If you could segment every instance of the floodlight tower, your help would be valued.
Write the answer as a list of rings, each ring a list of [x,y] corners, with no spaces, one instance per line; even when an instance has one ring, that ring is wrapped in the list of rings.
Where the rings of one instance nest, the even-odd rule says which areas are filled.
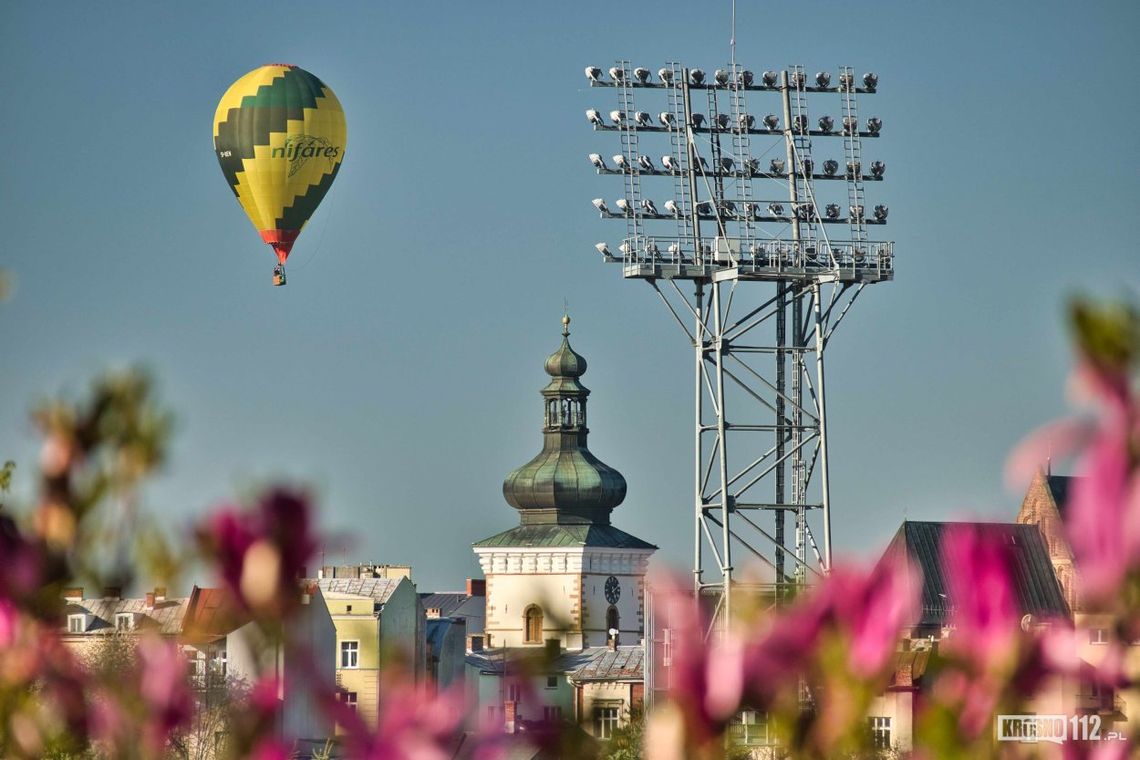
[[[598,174],[622,176],[625,194],[611,208],[601,197],[593,202],[603,218],[623,219],[627,233],[615,252],[604,242],[596,246],[606,262],[620,263],[625,278],[645,281],[655,290],[694,348],[694,589],[715,601],[711,632],[731,618],[733,592],[745,585],[734,576],[734,551],[741,550],[765,563],[767,573],[746,583],[774,602],[830,567],[832,550],[825,393],[824,352],[834,332],[866,284],[893,279],[893,243],[870,241],[868,228],[886,223],[888,208],[882,204],[865,214],[864,185],[883,180],[885,163],[862,164],[861,141],[878,137],[883,123],[875,116],[860,124],[856,97],[876,92],[877,76],[869,72],[857,81],[853,68],[840,67],[834,84],[829,72],[820,72],[809,82],[802,65],[755,75],[734,63],[708,77],[702,70],[671,62],[654,74],[622,59],[606,72],[596,66],[585,69],[591,86],[616,89],[617,110],[586,112],[595,131],[618,133],[621,151],[608,162],[599,152],[588,155]],[[839,112],[810,124],[808,104],[830,99]],[[829,140],[843,151],[818,163],[813,156],[813,139]],[[746,96],[771,99],[771,112],[761,118],[746,107]],[[665,200],[643,194],[642,178],[667,186]],[[655,98],[656,106],[640,110],[635,98]],[[664,155],[649,148],[656,139]]]

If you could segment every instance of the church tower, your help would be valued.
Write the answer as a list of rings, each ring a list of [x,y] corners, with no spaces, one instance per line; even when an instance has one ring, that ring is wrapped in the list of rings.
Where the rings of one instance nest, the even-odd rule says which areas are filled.
[[[572,349],[568,340],[570,318],[565,316],[560,348],[545,361],[545,372],[552,378],[543,390],[543,450],[530,461],[507,475],[502,488],[506,501],[519,512],[519,525],[472,545],[486,579],[486,643],[490,648],[542,646],[547,639],[558,639],[562,648],[577,649],[608,644],[611,630],[616,630],[619,644],[638,644],[644,634],[644,579],[649,558],[657,548],[611,525],[610,514],[626,497],[626,483],[621,473],[597,459],[587,448],[587,398],[590,392],[578,380],[586,372],[586,360]]]

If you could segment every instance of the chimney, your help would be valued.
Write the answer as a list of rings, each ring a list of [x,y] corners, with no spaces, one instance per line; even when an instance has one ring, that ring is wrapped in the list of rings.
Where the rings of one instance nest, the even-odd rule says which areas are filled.
[[[119,600],[121,597],[121,587],[115,586],[108,586],[104,588],[103,595],[104,598],[114,600]]]
[[[468,578],[466,582],[466,593],[468,597],[482,597],[486,596],[486,583],[485,579],[478,579]]]
[[[155,606],[156,598],[156,594],[153,592],[147,592],[145,601],[147,610],[153,610]]]
[[[83,600],[83,587],[72,587],[64,589],[63,594],[64,600],[70,603],[77,603]]]
[[[505,729],[507,733],[512,734],[516,732],[517,704],[516,700],[505,700],[503,705],[504,709],[504,715]]]
[[[164,587],[155,587],[154,594],[153,593],[155,603],[162,603],[166,601],[167,589]]]

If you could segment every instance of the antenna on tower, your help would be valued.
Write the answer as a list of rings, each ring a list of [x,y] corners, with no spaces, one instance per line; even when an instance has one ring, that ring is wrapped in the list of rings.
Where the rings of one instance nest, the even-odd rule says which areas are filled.
[[[714,603],[713,629],[726,630],[733,611],[732,595],[742,584],[735,578],[734,557],[739,550],[767,565],[770,581],[750,590],[777,604],[831,566],[832,551],[824,356],[834,332],[866,285],[894,279],[893,242],[871,240],[869,230],[886,224],[889,209],[881,203],[866,211],[865,188],[884,179],[884,161],[863,162],[862,141],[879,139],[883,124],[877,116],[860,123],[857,99],[877,92],[878,76],[868,72],[858,80],[851,66],[809,77],[801,65],[756,74],[735,62],[735,0],[732,1],[731,63],[711,75],[674,61],[653,72],[620,59],[607,73],[593,65],[585,70],[591,87],[616,90],[617,110],[591,109],[585,113],[595,132],[617,132],[621,151],[609,163],[597,152],[588,157],[598,175],[620,175],[625,193],[610,205],[601,197],[592,202],[602,218],[623,220],[627,233],[615,251],[604,241],[595,246],[605,262],[620,262],[625,279],[642,280],[656,291],[694,351],[693,588]],[[808,105],[831,107],[812,123]],[[817,161],[814,142],[834,147]]]

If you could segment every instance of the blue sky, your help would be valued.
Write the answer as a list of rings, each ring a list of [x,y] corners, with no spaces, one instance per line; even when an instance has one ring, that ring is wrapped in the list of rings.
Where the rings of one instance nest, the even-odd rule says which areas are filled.
[[[500,491],[503,476],[539,450],[541,362],[557,345],[563,298],[571,304],[575,346],[590,362],[592,450],[627,476],[630,495],[614,515],[617,525],[660,546],[663,559],[683,567],[690,561],[690,352],[651,290],[598,261],[592,244],[621,237],[624,225],[597,220],[589,199],[618,196],[618,183],[593,174],[584,155],[616,152],[612,136],[592,133],[582,116],[585,107],[612,108],[612,92],[588,89],[581,69],[624,57],[654,70],[671,59],[712,70],[728,60],[729,3],[500,3],[7,3],[0,7],[0,66],[5,73],[0,170],[1,266],[16,276],[15,295],[1,306],[0,454],[20,462],[19,493],[29,495],[36,442],[26,411],[42,395],[78,392],[99,369],[140,362],[153,369],[178,420],[172,463],[146,493],[148,507],[179,526],[236,491],[281,476],[315,485],[327,530],[351,532],[358,544],[342,557],[413,564],[423,588],[458,588],[476,569],[468,544],[516,522]],[[755,72],[801,62],[811,71],[847,64],[880,74],[880,92],[861,112],[884,118],[884,137],[863,149],[889,166],[874,199],[888,204],[898,277],[863,294],[829,350],[828,395],[836,549],[848,555],[878,552],[903,518],[939,519],[966,513],[1012,518],[1019,498],[1001,485],[1003,457],[1028,429],[1065,411],[1064,384],[1070,357],[1062,317],[1064,299],[1078,290],[1117,296],[1137,289],[1137,248],[1126,232],[1140,198],[1136,34],[1140,9],[1135,3],[742,3],[738,7],[737,58]],[[342,172],[290,258],[290,286],[270,287],[271,258],[227,188],[211,149],[212,116],[219,96],[241,74],[269,61],[300,64],[333,86],[347,113],[349,140]]]

